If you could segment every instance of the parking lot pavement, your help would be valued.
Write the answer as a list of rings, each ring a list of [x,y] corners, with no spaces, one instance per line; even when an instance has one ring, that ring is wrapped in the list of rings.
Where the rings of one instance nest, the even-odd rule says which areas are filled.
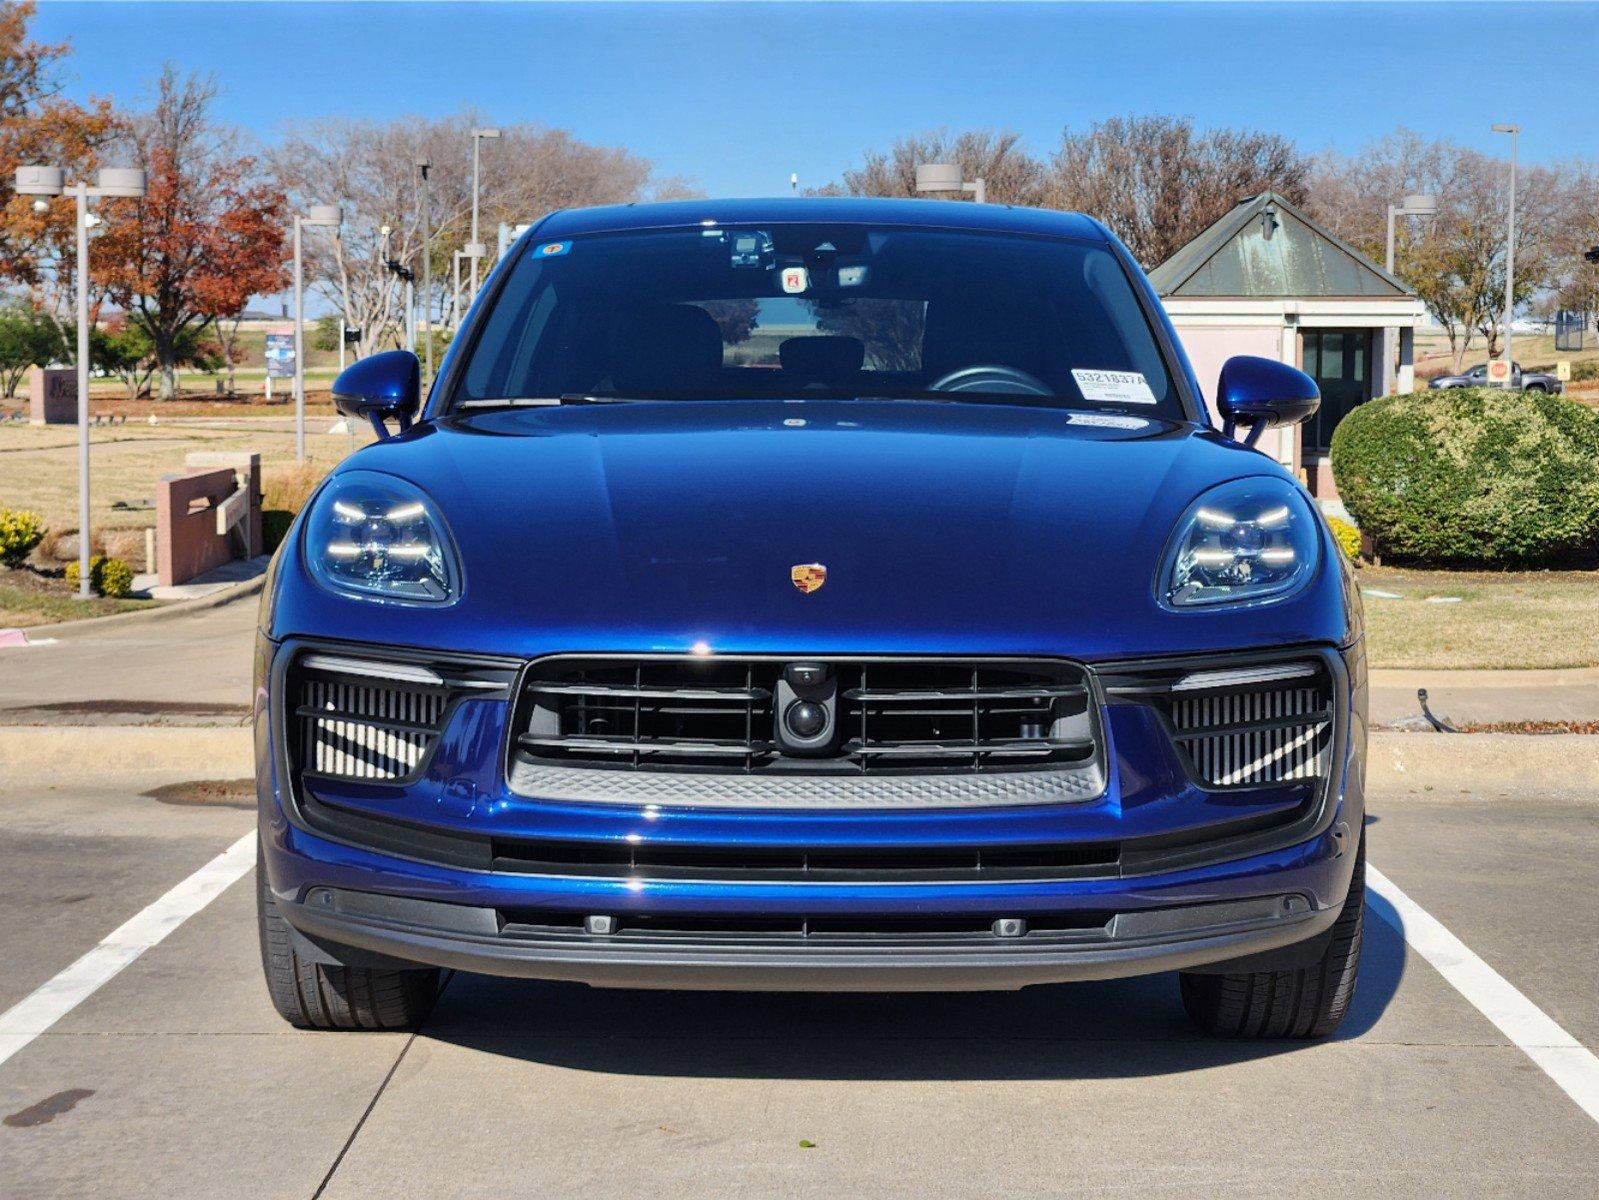
[[[111,622],[63,633],[55,643],[0,648],[0,724],[237,724],[248,715],[257,597],[250,597],[169,619]]]
[[[247,874],[0,1065],[0,1197],[87,1195],[308,1197],[532,1195],[602,1189],[612,1195],[1175,1195],[1521,1196],[1592,1198],[1599,1173],[1599,1126],[1383,920],[1371,919],[1358,999],[1339,1039],[1321,1044],[1212,1042],[1189,1033],[1170,976],[985,995],[826,996],[630,993],[455,975],[418,1036],[294,1033],[269,1010],[260,979]],[[1570,1032],[1592,1047],[1599,1024],[1594,959],[1599,873],[1592,854],[1599,796],[1545,800],[1376,796],[1369,831],[1371,862]],[[246,809],[166,805],[108,785],[66,794],[0,787],[2,1011],[196,867],[228,848],[252,822]]]

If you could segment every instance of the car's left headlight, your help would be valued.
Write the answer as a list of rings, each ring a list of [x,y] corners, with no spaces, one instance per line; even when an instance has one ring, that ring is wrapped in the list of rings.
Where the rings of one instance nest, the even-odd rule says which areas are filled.
[[[1300,590],[1311,577],[1319,559],[1321,541],[1317,521],[1301,493],[1287,482],[1268,476],[1233,481],[1206,491],[1187,509],[1171,537],[1157,580],[1157,592],[1163,605],[1180,609],[1278,600]]]
[[[458,557],[444,521],[429,498],[412,483],[383,473],[355,470],[339,475],[319,494],[308,516],[303,545],[306,565],[317,582],[330,591],[359,598],[406,604],[449,604],[461,594],[462,576]]]

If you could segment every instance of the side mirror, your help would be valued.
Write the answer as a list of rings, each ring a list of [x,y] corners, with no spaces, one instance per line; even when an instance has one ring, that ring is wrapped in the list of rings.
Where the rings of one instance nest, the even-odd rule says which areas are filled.
[[[347,417],[369,419],[382,439],[391,436],[383,422],[392,416],[397,422],[401,433],[410,427],[420,406],[420,363],[415,353],[403,350],[394,350],[376,354],[357,361],[339,374],[333,385],[333,400],[338,410]]]
[[[1250,356],[1234,356],[1226,361],[1221,370],[1217,390],[1217,406],[1224,423],[1223,435],[1234,438],[1236,426],[1250,427],[1244,445],[1253,446],[1266,429],[1297,425],[1309,419],[1319,408],[1320,396],[1316,383],[1304,372],[1275,360]]]

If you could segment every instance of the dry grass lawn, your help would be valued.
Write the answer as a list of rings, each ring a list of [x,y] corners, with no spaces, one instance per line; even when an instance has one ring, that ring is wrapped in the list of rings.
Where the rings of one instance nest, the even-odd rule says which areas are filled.
[[[268,491],[275,475],[295,470],[292,414],[233,416],[223,411],[221,416],[159,416],[157,426],[131,417],[126,425],[91,427],[91,500],[94,523],[98,531],[140,530],[153,525],[156,485],[162,476],[184,471],[184,455],[194,450],[259,451]],[[0,506],[30,509],[39,513],[54,532],[77,528],[77,435],[75,426],[0,425]],[[319,408],[307,416],[307,452],[317,478],[350,452],[350,438],[326,432],[338,418],[330,409]],[[358,447],[374,440],[370,427],[357,427],[354,444]]]
[[[1550,668],[1599,666],[1599,571],[1497,572],[1430,571],[1366,566],[1357,573],[1363,590],[1370,665],[1381,668]]]

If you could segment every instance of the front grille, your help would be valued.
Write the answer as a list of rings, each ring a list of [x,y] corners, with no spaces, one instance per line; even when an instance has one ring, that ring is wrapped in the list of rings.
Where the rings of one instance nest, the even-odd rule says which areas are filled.
[[[296,703],[294,724],[300,769],[307,774],[352,780],[393,781],[409,778],[421,767],[440,731],[450,692],[443,682],[429,683],[420,671],[412,678],[385,678],[366,673],[377,669],[407,673],[404,667],[312,655],[302,658],[294,667],[290,693]]]
[[[524,685],[516,745],[525,762],[646,772],[692,771],[704,774],[904,774],[1010,772],[1025,768],[1085,765],[1094,761],[1097,749],[1090,692],[1081,668],[1048,660],[803,660],[820,666],[825,674],[831,723],[825,745],[797,751],[780,730],[786,661],[763,659],[551,659],[533,664]]]
[[[1173,682],[1166,703],[1176,745],[1199,777],[1214,788],[1230,788],[1323,778],[1330,763],[1333,728],[1332,684],[1322,664],[1308,661],[1260,668],[1192,672]]]

